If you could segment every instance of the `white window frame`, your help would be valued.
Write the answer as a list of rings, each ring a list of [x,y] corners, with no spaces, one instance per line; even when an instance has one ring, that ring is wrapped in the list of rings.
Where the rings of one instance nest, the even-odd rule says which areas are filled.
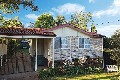
[[[69,45],[70,43],[67,37],[61,37],[61,49],[69,49],[70,48]],[[66,38],[67,42],[66,44],[62,44],[62,38]],[[62,45],[65,45],[66,46],[67,44],[68,48],[63,48]]]
[[[88,38],[90,42],[90,38],[87,37],[78,37],[78,47],[80,49],[90,49],[90,47],[89,48],[85,48],[85,45],[89,45],[90,46],[90,43],[88,44],[85,43],[85,40],[84,43],[84,48],[80,48],[79,45],[80,39],[79,41],[80,38],[84,38],[84,40],[87,38]]]

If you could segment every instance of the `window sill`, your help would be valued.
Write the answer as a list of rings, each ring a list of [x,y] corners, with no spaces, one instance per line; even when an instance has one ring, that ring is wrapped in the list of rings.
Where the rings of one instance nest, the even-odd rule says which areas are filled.
[[[78,48],[81,49],[91,49],[89,48]]]
[[[63,49],[71,49],[69,48],[60,48]]]

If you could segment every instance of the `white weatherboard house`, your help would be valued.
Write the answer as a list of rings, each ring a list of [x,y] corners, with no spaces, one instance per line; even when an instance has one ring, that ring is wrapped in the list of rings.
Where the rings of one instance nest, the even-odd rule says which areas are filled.
[[[50,61],[52,61],[52,65],[54,68],[54,61],[57,60],[62,60],[74,58],[79,58],[83,57],[88,56],[92,58],[100,57],[103,58],[103,36],[100,34],[95,33],[82,30],[81,29],[71,25],[72,24],[65,24],[57,26],[56,26],[52,28],[48,29],[34,28],[16,28],[10,29],[10,30],[6,28],[5,30],[0,29],[0,37],[9,39],[10,38],[20,39],[24,38],[26,39],[30,39],[30,46],[29,53],[31,53],[33,55],[42,55]],[[36,62],[38,59],[39,57],[36,56]],[[37,66],[36,67],[35,70],[37,70]],[[37,63],[38,62],[34,63],[37,65]],[[9,31],[6,31],[7,30]]]

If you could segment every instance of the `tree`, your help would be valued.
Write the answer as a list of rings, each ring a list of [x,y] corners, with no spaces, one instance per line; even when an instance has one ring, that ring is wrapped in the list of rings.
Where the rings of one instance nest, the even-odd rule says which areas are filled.
[[[114,35],[112,35],[110,42],[111,47],[112,46],[109,50],[111,55],[112,55],[111,58],[117,62],[117,65],[120,65],[120,28],[118,31],[117,29]]]
[[[72,15],[71,16],[71,20],[68,22],[70,23],[74,26],[76,26],[86,31],[88,31],[87,25],[89,24],[87,23],[94,21],[92,19],[92,15],[89,11],[89,13],[81,12],[80,13],[76,13]]]
[[[91,32],[93,32],[97,33],[96,27],[95,27],[94,23],[92,23],[91,28]]]
[[[34,11],[38,10],[38,7],[34,5],[33,0],[0,0],[0,11],[4,13],[14,13],[14,12],[19,10],[21,4],[24,8],[29,7]]]
[[[54,26],[55,25],[55,21],[52,15],[47,13],[45,13],[43,14],[38,17],[36,22],[35,23],[35,28],[50,28]]]
[[[58,16],[57,17],[55,21],[57,26],[61,24],[66,24],[67,23],[65,17],[60,15]]]
[[[4,18],[3,16],[1,22],[0,27],[23,27],[22,23],[20,22],[18,17],[16,17],[12,19],[7,19],[9,20],[4,19]]]
[[[4,17],[0,14],[0,27],[4,21]]]

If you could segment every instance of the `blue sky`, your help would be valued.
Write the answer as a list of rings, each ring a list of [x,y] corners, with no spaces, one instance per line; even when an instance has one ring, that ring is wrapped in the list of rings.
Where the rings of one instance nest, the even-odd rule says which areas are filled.
[[[26,10],[21,7],[20,11],[17,13],[15,13],[11,15],[5,15],[6,18],[12,18],[16,16],[19,16],[20,21],[25,25],[26,28],[28,26],[30,22],[35,22],[38,16],[45,12],[47,13],[51,13],[55,18],[58,15],[64,15],[68,21],[70,19],[70,15],[76,12],[84,11],[85,12],[91,12],[93,14],[93,18],[94,22],[96,25],[96,27],[98,31],[98,33],[105,35],[109,37],[114,33],[116,29],[120,29],[120,21],[117,20],[120,20],[120,0],[34,0],[35,2],[35,6],[36,4],[39,8],[39,11],[34,11],[36,12],[31,11],[28,7],[27,9],[28,10]]]

